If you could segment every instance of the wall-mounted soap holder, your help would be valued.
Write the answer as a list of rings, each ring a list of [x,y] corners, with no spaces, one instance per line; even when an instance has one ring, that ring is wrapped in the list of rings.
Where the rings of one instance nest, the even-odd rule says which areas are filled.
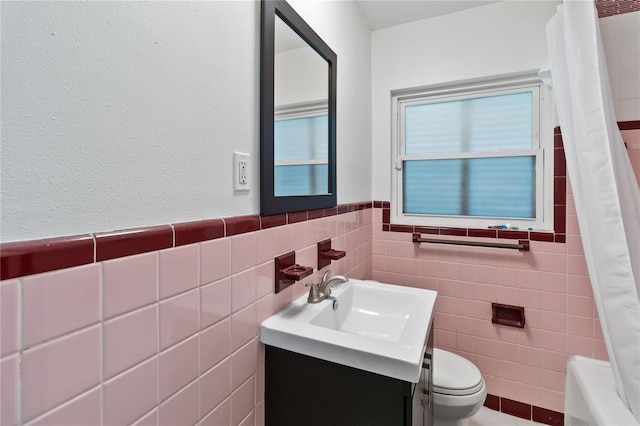
[[[522,328],[525,326],[525,316],[524,307],[496,303],[492,303],[492,323]]]
[[[292,251],[275,258],[275,293],[278,293],[298,281],[312,274],[313,272],[313,267],[302,266],[295,263],[295,251]]]
[[[330,265],[332,260],[337,260],[346,256],[346,251],[333,250],[331,247],[331,239],[327,239],[317,243],[318,263],[318,270],[319,270],[326,266]]]

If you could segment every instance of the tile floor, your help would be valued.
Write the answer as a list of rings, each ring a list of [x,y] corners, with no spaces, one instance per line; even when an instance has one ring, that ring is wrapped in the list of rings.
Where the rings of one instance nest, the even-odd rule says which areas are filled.
[[[468,426],[529,426],[540,425],[542,424],[512,416],[507,414],[492,410],[486,407],[481,407],[480,411],[468,420]]]

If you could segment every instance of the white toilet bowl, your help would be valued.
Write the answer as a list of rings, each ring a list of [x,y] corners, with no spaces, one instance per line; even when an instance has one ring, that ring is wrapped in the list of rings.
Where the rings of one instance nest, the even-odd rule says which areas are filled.
[[[466,419],[477,413],[484,403],[487,394],[485,383],[479,370],[473,363],[458,355],[438,348],[434,348],[433,361],[433,394],[435,426],[459,426],[467,424]]]

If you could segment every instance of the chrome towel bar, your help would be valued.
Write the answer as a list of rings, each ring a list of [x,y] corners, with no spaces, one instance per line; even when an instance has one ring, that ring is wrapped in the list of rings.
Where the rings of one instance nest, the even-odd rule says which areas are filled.
[[[530,247],[529,240],[518,240],[518,244],[483,242],[440,239],[428,238],[422,238],[421,234],[413,234],[413,243],[427,243],[440,244],[455,245],[474,246],[496,248],[516,249],[520,251],[529,251]]]

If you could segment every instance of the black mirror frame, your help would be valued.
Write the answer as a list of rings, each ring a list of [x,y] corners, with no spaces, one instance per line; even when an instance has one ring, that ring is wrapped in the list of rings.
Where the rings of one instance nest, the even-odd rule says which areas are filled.
[[[283,213],[332,207],[336,206],[337,201],[336,188],[336,112],[337,56],[329,47],[295,11],[285,0],[261,0],[261,52],[260,105],[260,202],[262,215],[271,215]],[[275,17],[279,17],[328,62],[328,89],[328,129],[329,133],[328,162],[328,194],[303,196],[288,196],[276,197],[274,189],[274,64]]]

